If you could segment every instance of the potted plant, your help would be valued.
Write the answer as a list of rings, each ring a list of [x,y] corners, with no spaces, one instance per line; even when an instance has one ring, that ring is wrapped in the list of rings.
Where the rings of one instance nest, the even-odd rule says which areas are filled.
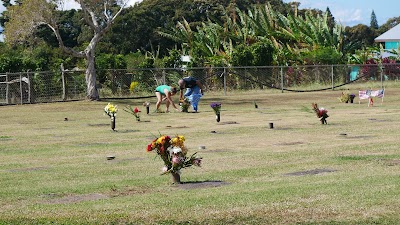
[[[184,99],[180,99],[179,101],[179,105],[181,109],[181,112],[188,112],[188,110],[191,104],[188,98],[185,97]]]

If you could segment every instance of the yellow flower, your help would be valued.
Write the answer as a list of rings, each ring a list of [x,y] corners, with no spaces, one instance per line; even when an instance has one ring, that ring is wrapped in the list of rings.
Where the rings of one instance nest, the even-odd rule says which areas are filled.
[[[138,84],[138,82],[136,81],[132,81],[129,88],[131,92],[133,92],[135,88]]]
[[[117,106],[115,106],[110,103],[108,103],[106,107],[104,109],[107,114],[113,113],[114,115],[118,110]]]
[[[165,140],[165,136],[162,136],[158,138],[157,141],[158,144],[164,144]]]
[[[180,135],[176,136],[176,137],[171,139],[172,145],[175,146],[179,147],[184,148],[184,143],[185,139],[184,136]]]

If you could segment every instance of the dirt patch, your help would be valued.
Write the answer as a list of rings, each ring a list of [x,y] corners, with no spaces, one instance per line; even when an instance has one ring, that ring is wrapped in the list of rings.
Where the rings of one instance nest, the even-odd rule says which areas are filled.
[[[180,184],[175,185],[176,188],[187,190],[193,189],[206,188],[218,187],[230,184],[228,182],[220,181],[194,181],[192,182],[183,182]]]
[[[380,122],[390,122],[393,120],[381,119],[370,118],[367,120],[371,121]]]
[[[121,190],[113,189],[111,193],[109,195],[110,197],[114,197],[127,196],[139,194],[144,194],[149,192],[149,189],[145,187],[141,187],[143,188],[128,188]]]
[[[133,158],[128,158],[120,159],[116,156],[115,155],[113,159],[110,159],[106,157],[107,162],[112,163],[117,163],[129,161],[140,161],[146,159],[144,158],[139,158],[141,157]]]
[[[46,195],[45,197],[51,199],[46,200],[45,203],[52,204],[68,204],[81,202],[86,201],[91,201],[96,200],[110,198],[107,196],[102,194],[96,193],[91,193],[93,194],[74,195],[70,195],[61,197],[57,195],[51,194]]]
[[[284,174],[287,176],[298,176],[311,175],[315,175],[319,174],[324,173],[336,172],[338,170],[330,169],[316,169],[312,170],[302,171],[290,173]]]
[[[166,126],[166,128],[189,128],[186,126],[175,126],[177,127],[170,126]]]
[[[141,130],[115,130],[119,133],[131,133],[138,132]]]
[[[400,164],[400,160],[398,159],[394,159],[396,160],[387,160],[387,162],[386,162],[388,166],[399,166]]]
[[[354,136],[350,136],[346,134],[347,135],[340,135],[340,137],[343,137],[347,139],[370,139],[375,137],[373,136],[364,135]]]
[[[236,124],[240,124],[235,121],[227,121],[225,122],[221,122],[217,124],[222,125]]]
[[[283,127],[277,127],[271,128],[267,127],[271,130],[293,130],[293,128],[289,128],[285,127],[287,128]]]

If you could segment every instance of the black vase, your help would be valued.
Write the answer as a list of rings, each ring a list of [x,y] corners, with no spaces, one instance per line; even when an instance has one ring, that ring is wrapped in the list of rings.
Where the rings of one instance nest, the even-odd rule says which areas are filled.
[[[115,128],[115,117],[113,116],[111,116],[111,128],[114,132]]]
[[[216,121],[219,122],[220,122],[220,113],[217,113],[216,116]]]

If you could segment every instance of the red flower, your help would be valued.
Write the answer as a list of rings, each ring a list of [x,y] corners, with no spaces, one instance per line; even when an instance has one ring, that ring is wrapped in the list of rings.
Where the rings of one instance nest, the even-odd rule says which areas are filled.
[[[148,145],[147,148],[147,152],[153,151],[152,150],[152,143]]]

